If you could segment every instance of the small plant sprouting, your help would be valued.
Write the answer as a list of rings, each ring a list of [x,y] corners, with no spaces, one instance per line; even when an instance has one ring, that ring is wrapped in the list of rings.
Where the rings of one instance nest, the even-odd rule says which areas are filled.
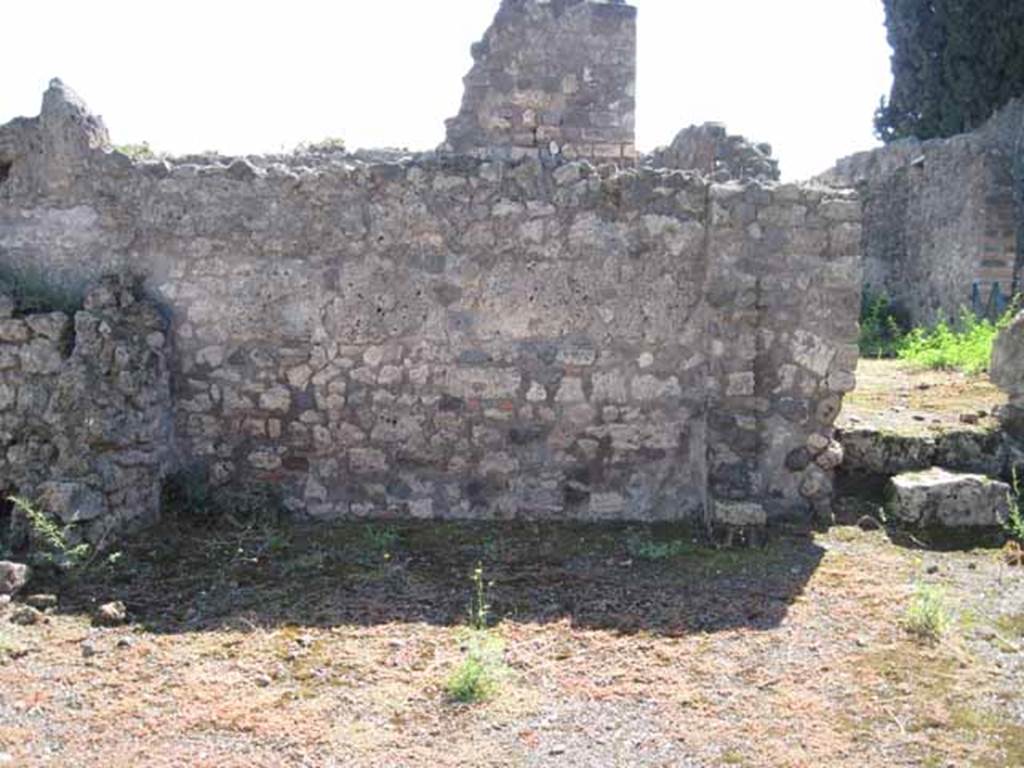
[[[318,141],[306,142],[301,142],[294,150],[294,154],[308,154],[325,155],[346,152],[346,145],[345,140],[339,137],[328,137]]]
[[[473,591],[469,608],[469,623],[474,630],[481,631],[488,628],[491,607],[487,600],[487,591],[488,585],[484,579],[482,563],[478,562],[471,575],[471,580],[473,584]]]
[[[393,528],[386,526],[367,525],[364,530],[364,539],[365,547],[371,554],[373,559],[390,560],[395,549],[401,538],[400,534]]]
[[[669,559],[697,551],[696,545],[681,539],[666,541],[657,541],[635,535],[627,540],[626,544],[627,550],[631,556],[641,560],[654,561]]]
[[[153,150],[148,142],[144,141],[140,143],[132,143],[114,146],[116,150],[136,161],[145,160],[152,160],[161,156]]]
[[[35,556],[41,563],[74,570],[86,564],[92,552],[91,545],[84,543],[71,547],[57,524],[25,498],[17,496],[9,496],[7,500],[24,515],[31,529],[31,536],[38,548]]]
[[[479,561],[471,573],[472,591],[468,609],[469,631],[465,644],[466,656],[445,682],[444,687],[447,696],[451,701],[468,704],[482,701],[492,697],[498,690],[508,670],[503,658],[505,644],[488,628],[491,610],[487,595],[488,586],[493,586],[485,580],[483,565]]]
[[[500,688],[502,680],[508,674],[508,669],[503,659],[504,645],[501,640],[484,631],[474,633],[467,641],[466,657],[445,681],[444,688],[447,697],[454,702],[466,704],[478,703],[494,696]]]
[[[919,639],[931,643],[938,642],[948,629],[952,619],[942,588],[934,585],[918,584],[906,612],[904,623],[907,631]]]

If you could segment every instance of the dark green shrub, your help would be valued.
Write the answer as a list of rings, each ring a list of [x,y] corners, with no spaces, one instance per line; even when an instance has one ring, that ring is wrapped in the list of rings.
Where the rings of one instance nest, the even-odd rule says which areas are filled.
[[[874,294],[868,286],[862,295],[861,317],[860,322],[861,327],[859,343],[861,356],[872,358],[889,358],[897,356],[898,349],[906,334],[906,324],[901,312],[897,310],[885,293]]]

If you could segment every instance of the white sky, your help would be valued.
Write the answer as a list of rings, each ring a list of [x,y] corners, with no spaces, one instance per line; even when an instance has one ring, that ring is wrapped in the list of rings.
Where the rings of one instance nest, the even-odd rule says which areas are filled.
[[[400,146],[426,150],[443,141],[443,120],[458,112],[462,77],[470,67],[469,45],[481,36],[498,6],[498,0],[357,0],[266,2],[107,0],[8,0],[4,9],[4,39],[0,47],[0,124],[17,115],[35,115],[49,78],[59,76],[103,116],[115,143],[149,142],[155,149],[177,153],[215,149],[233,155],[291,148],[301,141],[341,136],[350,147]],[[640,10],[637,142],[643,151],[668,142],[681,127],[711,120],[726,122],[730,131],[773,144],[785,178],[805,178],[830,166],[836,158],[873,146],[872,113],[891,82],[881,0],[635,0]]]

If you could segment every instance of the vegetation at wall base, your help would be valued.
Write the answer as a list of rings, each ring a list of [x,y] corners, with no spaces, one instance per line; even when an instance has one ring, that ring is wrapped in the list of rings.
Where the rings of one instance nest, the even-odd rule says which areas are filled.
[[[959,322],[954,327],[942,320],[931,329],[914,329],[898,342],[896,352],[899,359],[917,366],[934,369],[958,370],[968,374],[978,374],[987,370],[990,363],[994,342],[1001,328],[1008,322],[1010,315],[997,322],[978,318],[972,313],[964,311]]]
[[[53,567],[65,571],[73,571],[85,566],[90,562],[95,550],[87,543],[71,544],[57,523],[38,508],[38,506],[27,499],[17,496],[10,496],[6,499],[23,515],[28,524],[33,564],[37,566]]]
[[[899,343],[907,333],[900,315],[888,296],[883,293],[875,293],[867,286],[862,296],[861,317],[860,321],[861,329],[859,343],[861,356],[871,358],[890,358],[896,356]]]
[[[944,320],[929,328],[906,328],[897,309],[886,295],[874,293],[867,288],[862,299],[861,328],[859,343],[861,356],[868,358],[896,358],[915,366],[932,369],[957,370],[972,375],[986,371],[990,363],[993,346],[1000,330],[1008,324],[1016,310],[1015,306],[999,320],[994,322],[978,316],[966,309],[962,310],[959,321],[953,325]]]

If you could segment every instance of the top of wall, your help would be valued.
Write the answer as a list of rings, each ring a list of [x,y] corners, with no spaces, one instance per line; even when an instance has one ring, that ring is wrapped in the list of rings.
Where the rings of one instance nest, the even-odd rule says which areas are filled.
[[[644,165],[695,171],[716,181],[757,179],[776,182],[780,177],[778,161],[772,157],[772,146],[766,143],[754,143],[739,135],[729,135],[724,124],[709,122],[698,126],[694,125],[680,131],[669,146],[656,148],[650,155],[644,157]]]
[[[839,159],[835,166],[814,178],[818,182],[834,186],[854,186],[860,183],[880,181],[898,171],[925,162],[932,153],[963,150],[971,152],[996,151],[1019,157],[1024,155],[1024,99],[1014,99],[994,114],[985,124],[974,131],[953,136],[922,141],[916,138],[901,139],[884,146],[861,152]]]
[[[620,2],[595,2],[580,0],[504,0],[484,37],[471,48],[475,64],[464,80],[465,91],[459,114],[447,122],[447,140],[442,149],[455,153],[511,157],[530,155],[561,155],[569,159],[584,158],[634,161],[635,153],[636,8]]]

